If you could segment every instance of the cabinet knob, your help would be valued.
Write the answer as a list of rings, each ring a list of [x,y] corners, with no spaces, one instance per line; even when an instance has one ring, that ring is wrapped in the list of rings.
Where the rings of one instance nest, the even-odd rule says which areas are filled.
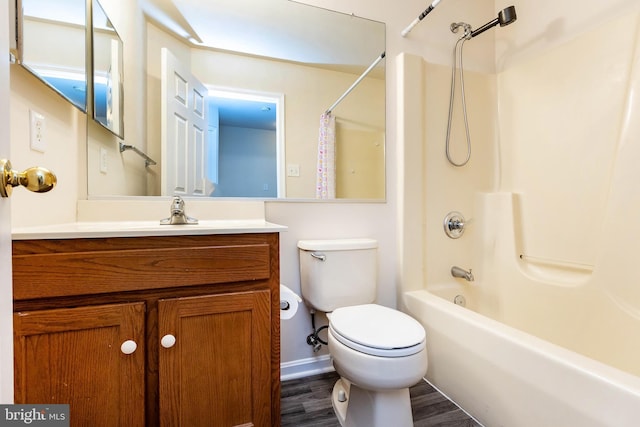
[[[170,348],[174,346],[176,342],[176,337],[170,334],[167,334],[161,338],[161,343],[162,347],[166,348]]]
[[[127,340],[122,343],[121,348],[122,353],[126,354],[127,355],[131,354],[135,352],[137,348],[137,345],[135,341],[131,340]]]

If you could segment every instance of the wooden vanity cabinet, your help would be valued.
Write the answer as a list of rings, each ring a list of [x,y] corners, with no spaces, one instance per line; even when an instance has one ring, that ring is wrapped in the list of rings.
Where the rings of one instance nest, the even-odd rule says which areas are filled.
[[[144,426],[144,412],[138,409],[144,406],[145,363],[144,354],[144,304],[133,303],[28,311],[17,313],[14,317],[15,345],[15,403],[73,403],[73,425],[120,426]],[[121,343],[135,338],[141,348],[129,355],[123,354],[120,349]]]
[[[71,426],[280,426],[279,281],[279,237],[277,233],[253,234],[118,238],[41,240],[17,240],[13,242],[15,376],[15,403],[70,403]]]

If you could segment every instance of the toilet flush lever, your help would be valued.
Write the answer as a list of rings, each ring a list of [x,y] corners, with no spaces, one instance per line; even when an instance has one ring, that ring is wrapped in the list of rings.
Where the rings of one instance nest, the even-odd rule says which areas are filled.
[[[316,252],[312,252],[311,255],[312,257],[321,261],[326,261],[326,255],[321,253]]]

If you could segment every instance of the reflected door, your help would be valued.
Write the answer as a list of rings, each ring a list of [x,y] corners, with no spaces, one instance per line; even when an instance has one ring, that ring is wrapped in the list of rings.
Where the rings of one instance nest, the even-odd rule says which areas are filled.
[[[206,177],[206,170],[207,148],[206,141],[207,131],[207,107],[205,102],[207,91],[204,85],[193,76],[188,68],[182,63],[167,49],[162,48],[162,80],[161,85],[162,97],[162,130],[161,134],[162,154],[162,195],[206,196],[211,192]]]

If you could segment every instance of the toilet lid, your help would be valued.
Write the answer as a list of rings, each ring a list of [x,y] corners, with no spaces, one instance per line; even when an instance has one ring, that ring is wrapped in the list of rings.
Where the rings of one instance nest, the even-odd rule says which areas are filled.
[[[405,313],[375,304],[366,304],[355,306],[345,307],[334,310],[330,318],[330,329],[334,334],[335,338],[347,346],[354,349],[368,354],[386,357],[401,357],[417,353],[425,347],[426,334],[422,325],[417,321]]]

